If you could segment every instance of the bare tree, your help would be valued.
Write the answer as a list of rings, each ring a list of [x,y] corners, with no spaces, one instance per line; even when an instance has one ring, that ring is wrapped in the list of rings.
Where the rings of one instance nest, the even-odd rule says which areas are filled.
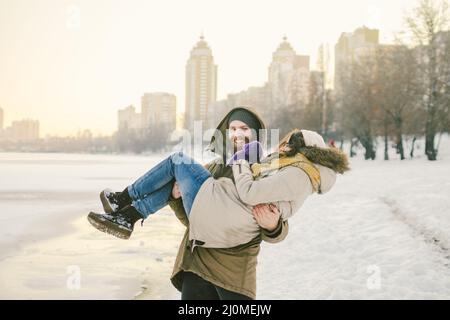
[[[438,152],[440,143],[440,139],[443,132],[450,132],[450,31],[444,32],[439,32],[437,41],[439,46],[438,53],[438,57],[439,65],[441,72],[439,72],[438,84],[439,84],[438,96],[437,100],[439,105],[441,106],[438,111],[439,126],[438,130],[441,134],[439,137],[438,142],[436,148],[436,152]]]
[[[390,118],[386,112],[384,112],[384,116],[382,117],[381,124],[383,132],[384,142],[384,160],[389,160],[389,138],[391,134],[391,128],[392,124],[390,120]]]
[[[323,78],[323,73],[316,72],[311,74],[309,84],[309,98],[305,108],[304,119],[303,123],[304,123],[305,128],[316,131],[324,135],[323,122],[325,118],[324,102],[325,96],[325,90]]]
[[[426,111],[425,136],[425,153],[429,160],[436,160],[437,152],[434,141],[439,125],[439,118],[440,110],[443,106],[440,97],[443,87],[445,88],[445,83],[442,83],[442,78],[445,78],[442,73],[446,71],[443,67],[443,62],[440,58],[441,55],[440,50],[441,46],[438,35],[447,29],[450,21],[449,8],[447,0],[421,0],[416,8],[406,18],[406,22],[409,30],[412,34],[414,39],[419,45],[419,65],[423,74],[424,84],[423,95],[424,107]],[[449,49],[447,47],[444,51]]]
[[[392,132],[397,151],[400,155],[401,160],[405,160],[405,155],[403,143],[404,125],[415,114],[415,102],[417,98],[416,69],[414,67],[414,59],[413,52],[405,46],[397,45],[380,46],[377,50],[377,76],[376,83],[378,104],[384,113],[383,119],[384,123],[383,126],[385,138],[385,159],[387,159],[387,147],[390,124],[393,128]]]
[[[377,104],[375,83],[376,75],[376,61],[373,52],[370,48],[366,53],[362,54],[349,65],[350,71],[345,77],[342,82],[342,92],[340,98],[340,102],[342,110],[342,127],[347,136],[351,138],[356,137],[365,150],[365,159],[375,159],[376,155],[375,148],[376,123],[380,112]]]
[[[283,108],[281,112],[273,113],[272,120],[270,124],[270,128],[280,130],[280,138],[286,134],[291,130],[295,128],[303,129],[308,128],[305,122],[305,107],[301,106],[297,104],[294,104]]]

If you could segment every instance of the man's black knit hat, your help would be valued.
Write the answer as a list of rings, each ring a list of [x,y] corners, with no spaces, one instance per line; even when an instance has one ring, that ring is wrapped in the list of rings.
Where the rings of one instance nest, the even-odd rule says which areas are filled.
[[[238,109],[233,112],[229,117],[228,122],[228,128],[232,121],[237,120],[241,121],[247,124],[250,128],[256,130],[257,132],[260,128],[261,130],[261,125],[257,118],[250,112],[244,109]]]

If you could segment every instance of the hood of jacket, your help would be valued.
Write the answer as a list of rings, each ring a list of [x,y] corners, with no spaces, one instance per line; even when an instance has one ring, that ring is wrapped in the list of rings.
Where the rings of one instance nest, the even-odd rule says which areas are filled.
[[[319,169],[320,173],[321,187],[321,192],[325,193],[329,191],[335,183],[336,179],[336,173],[342,174],[350,169],[347,155],[339,149],[335,148],[305,147],[301,149],[301,153],[307,157],[312,163],[316,164]]]
[[[227,132],[229,119],[233,112],[240,109],[245,110],[253,115],[259,123],[261,128],[259,129],[266,129],[265,124],[257,113],[253,110],[247,107],[240,106],[232,109],[227,113],[217,126],[214,134],[211,138],[210,142],[206,149],[214,153],[219,156],[223,159],[224,163],[226,163],[226,159],[228,155],[233,151],[231,150],[227,150],[227,146],[228,136]],[[257,131],[257,140],[264,145],[266,137],[265,130],[263,130],[261,134]],[[218,138],[219,133],[222,135],[222,139]],[[228,143],[228,147],[232,144]]]
[[[337,173],[342,174],[350,169],[347,155],[341,150],[337,148],[320,148],[315,146],[313,147],[305,147],[301,148],[300,152],[313,163],[318,164],[331,169]]]

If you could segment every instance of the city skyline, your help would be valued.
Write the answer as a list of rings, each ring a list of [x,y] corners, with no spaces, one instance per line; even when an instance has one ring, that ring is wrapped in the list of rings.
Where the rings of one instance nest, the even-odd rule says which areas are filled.
[[[273,53],[285,35],[298,54],[311,56],[310,69],[315,69],[316,54],[320,44],[326,42],[334,46],[342,32],[350,32],[363,25],[380,29],[380,42],[386,42],[389,35],[394,31],[403,29],[403,11],[416,3],[409,1],[340,1],[338,5],[330,1],[309,2],[303,1],[235,2],[231,1],[210,3],[206,1],[154,3],[135,1],[125,3],[111,2],[99,2],[94,5],[84,1],[43,1],[38,4],[25,1],[10,3],[0,0],[0,69],[0,104],[5,112],[5,126],[18,119],[31,118],[40,120],[42,134],[74,134],[79,130],[90,129],[95,134],[110,134],[117,129],[116,111],[131,104],[139,107],[140,96],[146,92],[167,92],[176,95],[178,112],[184,111],[185,69],[189,54],[202,32],[213,53],[214,63],[218,66],[217,83],[217,100],[226,98],[227,94],[240,92],[250,87],[264,84]]]

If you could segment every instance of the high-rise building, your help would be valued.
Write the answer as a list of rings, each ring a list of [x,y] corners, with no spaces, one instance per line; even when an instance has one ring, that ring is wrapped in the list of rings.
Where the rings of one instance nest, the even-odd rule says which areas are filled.
[[[226,99],[211,104],[209,114],[210,124],[217,123],[228,111],[237,106],[245,106],[254,110],[261,116],[266,119],[267,123],[270,124],[270,119],[274,119],[278,108],[293,105],[306,105],[309,99],[310,69],[310,58],[306,55],[298,55],[284,36],[283,40],[273,55],[273,59],[268,69],[268,81],[262,86],[254,86],[240,92],[232,94],[228,94]]]
[[[127,107],[118,111],[118,129],[119,131],[126,130],[140,130],[142,127],[141,114],[137,113],[134,106],[131,105]]]
[[[242,106],[247,107],[257,112],[260,116],[269,118],[270,114],[265,113],[270,110],[270,99],[271,97],[267,85],[259,87],[250,87],[247,89],[237,93],[228,94],[226,99],[217,101],[210,105],[209,120],[209,127],[215,127],[230,110],[238,106]]]
[[[317,71],[323,72],[324,76],[324,81],[326,89],[332,89],[334,85],[334,67],[332,49],[330,43],[324,43],[319,46],[317,57],[316,67]]]
[[[141,99],[142,120],[142,124],[144,128],[153,127],[161,125],[170,131],[176,130],[176,122],[177,118],[176,107],[176,96],[172,94],[161,92],[156,93],[144,93]]]
[[[13,121],[10,127],[7,127],[4,131],[4,137],[11,140],[16,141],[31,141],[39,139],[39,121],[35,120],[26,119],[18,121]]]
[[[272,104],[274,108],[287,106],[300,102],[306,102],[308,95],[308,88],[310,67],[309,66],[310,58],[306,55],[298,55],[284,36],[283,40],[273,55],[272,61],[269,67],[269,76],[268,83],[272,96]]]
[[[217,98],[217,67],[214,63],[212,52],[207,43],[202,35],[194,48],[190,51],[190,57],[186,65],[186,80],[185,115],[185,123],[184,127],[187,129],[191,129],[195,120],[200,120],[206,123],[209,112],[208,109],[210,103],[215,102]]]
[[[334,87],[338,94],[342,89],[342,84],[350,75],[351,68],[350,67],[353,62],[361,55],[365,54],[372,49],[379,45],[379,30],[375,29],[370,29],[364,26],[351,33],[342,33],[335,47],[335,64]]]

